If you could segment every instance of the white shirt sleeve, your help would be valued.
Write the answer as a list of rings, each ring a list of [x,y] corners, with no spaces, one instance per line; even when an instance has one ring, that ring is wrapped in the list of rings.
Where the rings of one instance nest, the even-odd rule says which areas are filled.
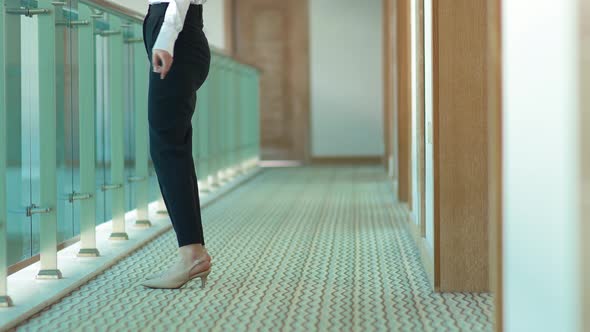
[[[164,20],[158,36],[152,49],[160,49],[168,51],[174,57],[174,46],[180,32],[182,31],[190,3],[190,0],[171,0],[166,10]]]

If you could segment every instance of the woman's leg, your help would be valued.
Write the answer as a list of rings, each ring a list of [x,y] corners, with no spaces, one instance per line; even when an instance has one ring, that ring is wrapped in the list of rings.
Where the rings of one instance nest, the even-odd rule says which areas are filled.
[[[202,259],[201,271],[209,268],[211,258],[206,251],[201,218],[198,186],[192,154],[192,138],[193,130],[191,121],[196,105],[196,91],[209,70],[209,61],[186,61],[193,59],[189,55],[195,50],[193,46],[198,40],[195,34],[182,31],[175,45],[175,59],[168,74],[163,80],[150,67],[148,102],[148,116],[150,131],[150,151],[164,200],[176,234],[179,248],[179,260],[163,274],[172,275],[184,269],[197,259]],[[151,59],[151,50],[161,27],[167,4],[151,6],[144,27],[144,35],[148,58]],[[193,17],[197,12],[194,8],[190,12]]]
[[[192,155],[192,137],[191,118],[196,102],[196,93],[186,96],[165,93],[168,89],[161,90],[157,88],[167,83],[168,87],[178,84],[182,84],[182,80],[176,77],[184,74],[177,71],[171,70],[169,76],[161,82],[155,82],[160,80],[158,73],[152,73],[150,79],[149,103],[150,151],[154,165],[167,206],[168,212],[175,230],[179,247],[194,244],[204,244],[200,206],[196,205],[198,192],[197,184],[193,181],[195,177],[194,163]]]

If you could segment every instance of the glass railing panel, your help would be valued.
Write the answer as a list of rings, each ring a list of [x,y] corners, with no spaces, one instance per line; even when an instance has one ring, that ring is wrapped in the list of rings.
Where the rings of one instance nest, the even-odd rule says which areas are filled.
[[[248,92],[249,89],[248,84],[248,73],[244,67],[239,67],[237,71],[238,73],[239,90],[238,101],[238,111],[240,118],[239,125],[240,129],[239,138],[239,157],[240,163],[244,163],[248,158],[248,143],[251,119],[250,118],[248,100],[249,95]]]
[[[249,74],[249,79],[250,95],[248,98],[249,112],[250,110],[252,125],[252,130],[250,136],[250,158],[254,158],[259,155],[259,141],[260,143],[259,121],[260,121],[258,109],[259,109],[258,98],[255,97],[259,95],[259,82],[257,74],[252,69]]]
[[[36,36],[36,19],[14,14],[6,14],[4,35],[5,48],[6,74],[5,81],[11,84],[5,84],[6,108],[6,134],[7,138],[6,151],[7,172],[5,176],[7,188],[6,193],[7,216],[8,264],[11,265],[32,256],[32,218],[27,215],[26,210],[32,203],[32,164],[31,155],[33,131],[32,124],[33,93],[31,85],[38,81],[38,76],[33,72],[36,60],[31,53]],[[20,1],[14,0],[7,0],[5,4],[7,9],[20,8]]]
[[[136,119],[135,98],[124,98],[124,106],[123,110],[124,116],[124,177],[126,181],[125,202],[125,207],[126,211],[132,210],[136,208],[137,189],[138,179],[135,175],[136,171],[136,139],[135,132],[137,123]],[[122,18],[123,48],[123,87],[122,91],[124,96],[134,96],[134,83],[135,69],[134,44],[126,41],[136,39],[135,27],[133,23]]]
[[[253,130],[252,125],[253,122],[251,108],[250,103],[249,105],[250,99],[251,88],[249,85],[250,82],[249,77],[249,72],[247,68],[241,68],[240,82],[240,94],[241,112],[243,120],[241,124],[243,129],[242,138],[242,160],[245,162],[250,159],[250,152],[251,134]]]
[[[242,157],[241,148],[242,148],[241,144],[242,128],[241,124],[243,120],[241,112],[242,106],[240,102],[241,90],[241,66],[235,62],[232,67],[233,79],[233,85],[235,90],[233,103],[234,121],[234,140],[233,142],[234,164],[237,168],[238,172],[241,168]]]
[[[134,166],[133,172],[130,178],[130,190],[134,197],[132,209],[137,208],[137,223],[147,227],[149,223],[148,209],[150,185],[150,178],[148,166],[149,152],[149,134],[147,101],[149,84],[148,80],[149,76],[149,64],[143,39],[142,24],[133,24],[133,27],[125,38],[126,43],[130,49],[132,62],[129,66],[133,69],[130,74],[132,78],[131,99],[131,109],[133,117],[134,126],[128,136],[133,136],[134,144],[133,154]]]
[[[149,66],[142,38],[142,22],[91,1],[66,0],[62,1],[39,0],[39,4],[48,9],[42,16],[26,16],[16,13],[0,16],[1,31],[0,50],[6,63],[0,103],[6,138],[0,148],[0,175],[7,185],[1,198],[0,212],[6,215],[8,265],[12,265],[42,251],[44,269],[53,269],[54,244],[66,241],[82,233],[87,254],[96,254],[94,239],[94,226],[113,219],[113,233],[125,234],[121,222],[125,211],[146,207],[147,203],[161,198],[157,177],[150,159],[147,105]],[[213,52],[209,78],[197,93],[197,104],[193,119],[193,156],[198,179],[205,184],[219,175],[258,155],[258,72],[226,56]],[[35,0],[4,0],[4,9],[36,6]],[[55,208],[52,215],[31,213],[42,203]],[[52,49],[51,56],[46,56],[45,49]],[[147,218],[147,211],[137,218]]]
[[[62,242],[77,235],[80,230],[74,217],[74,208],[70,197],[74,190],[74,179],[79,171],[78,153],[75,152],[79,139],[77,129],[78,108],[73,105],[75,92],[74,87],[77,83],[78,62],[72,50],[76,47],[70,20],[77,19],[78,12],[72,5],[71,1],[64,1],[65,6],[56,6],[54,13],[56,22],[55,33],[56,57],[56,75],[55,79],[56,95],[56,150],[57,184],[57,204],[56,208],[58,227],[57,242]]]
[[[220,168],[219,164],[220,160],[220,143],[219,138],[222,134],[218,125],[220,123],[219,119],[221,115],[221,106],[220,101],[221,97],[220,88],[221,90],[219,75],[219,56],[214,54],[211,59],[210,74],[209,72],[208,83],[209,86],[208,91],[210,111],[208,114],[208,134],[209,176],[215,179]]]
[[[242,67],[240,71],[240,98],[239,96],[240,104],[240,112],[242,116],[243,121],[241,123],[242,133],[241,138],[242,144],[241,151],[241,158],[242,162],[246,162],[250,157],[250,138],[252,130],[252,116],[250,107],[249,102],[250,93],[251,89],[248,84],[249,84],[249,71],[245,68]]]
[[[252,90],[250,97],[252,101],[251,110],[253,125],[252,141],[253,149],[251,156],[251,158],[259,158],[261,152],[260,149],[261,136],[260,125],[261,118],[260,107],[261,107],[260,102],[260,73],[256,70],[250,68],[252,81],[249,86],[250,86]]]
[[[236,124],[237,120],[237,110],[236,108],[237,104],[236,100],[237,96],[236,81],[236,74],[234,70],[235,64],[231,59],[227,59],[226,66],[226,83],[228,95],[227,102],[227,126],[226,130],[227,144],[227,168],[232,168],[237,165],[236,150],[236,138],[238,133]]]
[[[221,162],[220,167],[222,179],[226,179],[227,171],[230,165],[230,135],[229,131],[231,127],[231,119],[229,107],[232,96],[231,86],[229,78],[229,59],[223,55],[220,62],[220,77],[222,93],[220,100],[221,102],[221,113],[222,117],[220,123],[220,127],[222,135],[220,136],[221,148]]]
[[[209,165],[208,132],[209,128],[208,125],[210,109],[210,92],[209,81],[206,81],[198,91],[197,94],[197,103],[195,113],[192,118],[193,132],[193,157],[195,161],[197,178],[199,182],[206,183],[209,173]]]
[[[229,159],[230,148],[229,141],[231,126],[231,120],[229,106],[229,102],[232,97],[232,91],[229,76],[228,60],[226,57],[222,57],[220,63],[220,72],[221,88],[223,92],[223,96],[220,98],[221,102],[220,112],[221,116],[220,126],[221,158],[221,162],[220,167],[223,173],[230,166]]]
[[[39,90],[40,78],[38,53],[39,55],[39,22],[37,16],[29,17],[21,17],[20,23],[21,37],[21,52],[20,56],[21,62],[21,109],[20,122],[21,126],[20,137],[20,151],[22,170],[21,176],[23,180],[21,184],[29,186],[23,192],[27,191],[29,203],[25,206],[26,200],[21,201],[21,206],[25,211],[12,211],[26,216],[26,209],[34,204],[40,205],[40,169],[41,165],[40,158],[40,109]],[[40,215],[34,214],[26,218],[25,224],[29,229],[29,257],[39,253],[39,229]]]

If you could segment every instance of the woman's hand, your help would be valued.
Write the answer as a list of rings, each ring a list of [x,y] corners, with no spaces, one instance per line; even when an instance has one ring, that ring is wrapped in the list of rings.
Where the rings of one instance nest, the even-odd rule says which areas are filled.
[[[165,50],[159,49],[153,49],[152,60],[152,65],[154,69],[154,72],[161,74],[161,79],[164,79],[168,73],[171,67],[173,60],[173,58],[169,52]]]

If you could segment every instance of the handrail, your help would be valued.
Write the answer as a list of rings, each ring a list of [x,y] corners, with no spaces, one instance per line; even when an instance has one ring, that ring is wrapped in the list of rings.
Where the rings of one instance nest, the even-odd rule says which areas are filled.
[[[251,67],[255,69],[261,74],[264,70],[258,65],[246,60],[242,57],[229,53],[227,50],[216,47],[210,44],[210,48],[212,52],[220,56],[226,57],[231,59],[243,65],[245,65]]]
[[[146,15],[119,4],[111,1],[105,0],[80,0],[80,2],[97,7],[112,13],[119,15],[123,14],[128,18],[137,22],[138,23],[142,23]],[[235,61],[243,65],[251,67],[255,69],[259,72],[263,71],[260,66],[251,62],[245,60],[241,57],[231,54],[227,51],[223,49],[210,45],[211,52],[212,52],[219,56],[230,58]]]
[[[145,17],[145,15],[133,10],[129,8],[114,2],[106,0],[81,0],[80,2],[90,5],[95,6],[110,12],[117,14],[122,14],[136,21],[137,22],[142,23]]]

